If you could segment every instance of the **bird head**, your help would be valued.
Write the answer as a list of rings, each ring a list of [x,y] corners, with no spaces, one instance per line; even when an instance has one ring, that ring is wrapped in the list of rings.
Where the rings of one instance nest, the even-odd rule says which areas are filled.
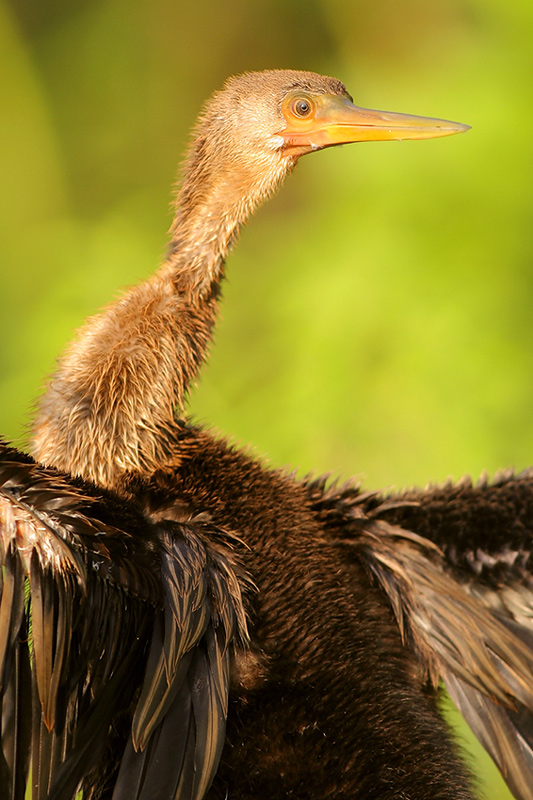
[[[218,146],[222,145],[221,137],[235,154],[240,151],[258,158],[276,151],[285,159],[294,160],[304,154],[326,147],[356,142],[436,138],[451,135],[468,130],[470,126],[440,119],[373,110],[356,106],[342,83],[336,79],[309,72],[285,70],[268,70],[261,72],[252,72],[230,78],[222,89],[208,103],[200,122],[201,129],[207,123],[218,132]]]
[[[354,142],[436,138],[466,131],[470,126],[444,120],[360,108],[354,104],[344,85],[336,79],[309,72],[285,70],[269,70],[243,74],[229,79],[221,90],[208,101],[194,131],[193,140],[185,166],[185,174],[191,178],[184,186],[178,201],[186,206],[191,205],[197,209],[207,208],[207,199],[216,196],[220,209],[241,208],[237,215],[241,220],[276,188],[302,155],[324,148]]]

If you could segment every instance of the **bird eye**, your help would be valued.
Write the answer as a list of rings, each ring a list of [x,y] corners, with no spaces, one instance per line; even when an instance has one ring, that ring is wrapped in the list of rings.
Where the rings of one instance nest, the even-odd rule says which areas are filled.
[[[291,105],[291,109],[296,116],[303,118],[308,117],[312,113],[313,109],[312,103],[309,99],[305,98],[299,98],[295,99]]]

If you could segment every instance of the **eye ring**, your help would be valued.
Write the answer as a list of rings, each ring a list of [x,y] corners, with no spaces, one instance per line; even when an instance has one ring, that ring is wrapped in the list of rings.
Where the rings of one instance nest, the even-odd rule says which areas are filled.
[[[291,104],[290,108],[293,114],[298,117],[303,119],[309,117],[313,113],[314,109],[314,105],[308,97],[302,96],[294,99]]]

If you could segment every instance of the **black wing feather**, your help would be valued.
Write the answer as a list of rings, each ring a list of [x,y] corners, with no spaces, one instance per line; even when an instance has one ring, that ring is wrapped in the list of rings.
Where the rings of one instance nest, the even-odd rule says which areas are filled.
[[[113,639],[124,640],[124,648],[136,637],[134,627],[141,617],[153,615],[153,606],[160,602],[157,574],[141,582],[139,599],[135,594],[135,574],[130,574],[125,584],[131,609],[127,624],[112,628],[113,604],[108,598],[115,596],[115,608],[122,608],[125,590],[111,578],[110,549],[125,566],[121,551],[129,536],[85,515],[96,501],[52,472],[40,469],[7,448],[0,449],[0,537],[3,565],[3,578],[0,605],[0,698],[2,714],[3,767],[0,771],[0,797],[23,798],[30,759],[32,764],[32,797],[38,800],[54,796],[54,783],[62,763],[64,772],[71,772],[72,793],[58,796],[71,797],[94,760],[94,749],[85,765],[70,757],[81,734],[77,726],[85,713],[96,715],[98,707],[103,709],[103,680],[116,672],[125,653],[111,647]],[[107,739],[110,715],[117,704],[110,698],[98,735],[104,743]],[[152,600],[148,602],[146,590],[152,580]],[[154,558],[144,561],[153,571]],[[99,577],[99,566],[106,566]]]
[[[475,485],[468,479],[388,496],[378,493],[361,493],[358,483],[328,486],[325,478],[307,481],[307,489],[311,505],[330,536],[351,543],[363,563],[388,596],[404,640],[413,648],[435,686],[440,676],[474,732],[497,763],[512,792],[522,800],[533,798],[533,473],[527,471],[521,474],[502,473],[491,483],[485,476]]]
[[[0,702],[3,747],[0,758],[0,797],[23,800],[31,762],[33,800],[73,800],[82,785],[86,800],[103,794],[124,800],[151,800],[155,796],[172,800],[201,800],[215,775],[224,740],[228,694],[230,643],[247,641],[241,586],[247,583],[234,554],[236,537],[200,519],[183,525],[173,521],[152,522],[143,512],[111,495],[38,466],[12,449],[0,445],[0,553],[2,557],[0,609]]]
[[[522,735],[520,727],[530,730],[533,723],[533,649],[528,641],[505,623],[465,585],[459,584],[448,572],[441,553],[434,544],[413,533],[380,521],[368,523],[353,540],[359,556],[389,598],[404,639],[415,651],[434,686],[442,679],[452,698],[478,738],[498,765],[511,790],[519,800],[531,800],[533,781],[533,751],[530,739]],[[533,593],[524,591],[524,600],[533,611]]]
[[[222,532],[213,526],[198,521],[194,524],[165,523],[161,527],[161,539],[164,553],[161,574],[165,600],[165,609],[155,627],[144,683],[133,721],[133,736],[125,751],[113,798],[117,800],[158,798],[172,800],[200,800],[210,786],[217,768],[224,742],[228,697],[230,643],[236,639],[245,640],[247,635],[239,582],[236,577],[230,550],[212,546],[212,542],[221,539]]]

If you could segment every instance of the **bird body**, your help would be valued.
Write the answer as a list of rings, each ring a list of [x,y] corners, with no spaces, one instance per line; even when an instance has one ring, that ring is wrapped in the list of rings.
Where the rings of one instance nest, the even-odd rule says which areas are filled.
[[[167,258],[154,276],[88,322],[63,357],[39,406],[32,454],[40,465],[6,447],[0,449],[0,515],[5,575],[0,611],[0,664],[4,761],[0,763],[0,783],[5,795],[21,799],[30,756],[33,764],[34,800],[70,800],[82,785],[85,799],[172,800],[333,797],[354,799],[472,800],[470,781],[437,710],[438,682],[442,678],[520,800],[533,799],[533,666],[531,566],[533,483],[530,475],[508,476],[499,483],[387,497],[321,481],[297,481],[188,422],[182,413],[186,394],[207,355],[216,318],[226,255],[251,211],[277,188],[302,155],[344,142],[444,136],[467,129],[457,123],[366,110],[354,106],[344,86],[335,79],[297,71],[271,71],[234,77],[207,105],[197,124],[184,168]],[[25,582],[32,601],[23,603]]]

